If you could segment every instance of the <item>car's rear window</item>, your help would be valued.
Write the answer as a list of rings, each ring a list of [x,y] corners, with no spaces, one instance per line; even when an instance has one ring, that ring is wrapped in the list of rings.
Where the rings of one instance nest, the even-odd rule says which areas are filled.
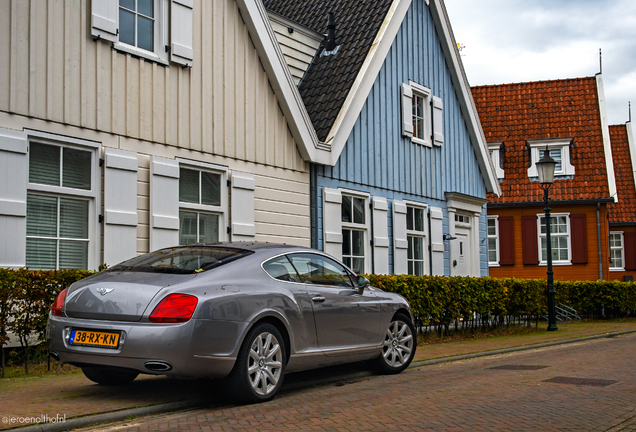
[[[168,273],[189,274],[203,271],[218,267],[246,256],[252,254],[252,251],[235,248],[217,247],[193,247],[186,246],[182,247],[177,247],[155,251],[123,262],[109,269],[112,271],[123,271],[146,272]]]

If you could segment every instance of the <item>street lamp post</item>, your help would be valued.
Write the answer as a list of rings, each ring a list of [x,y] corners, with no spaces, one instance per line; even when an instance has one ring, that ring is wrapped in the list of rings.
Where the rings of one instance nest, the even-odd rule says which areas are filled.
[[[556,161],[549,155],[549,151],[546,145],[544,156],[536,163],[540,185],[543,190],[544,194],[546,226],[546,241],[547,263],[547,292],[548,314],[548,331],[554,331],[559,330],[556,323],[555,300],[555,293],[553,279],[551,240],[551,227],[549,190],[553,183],[556,164]]]

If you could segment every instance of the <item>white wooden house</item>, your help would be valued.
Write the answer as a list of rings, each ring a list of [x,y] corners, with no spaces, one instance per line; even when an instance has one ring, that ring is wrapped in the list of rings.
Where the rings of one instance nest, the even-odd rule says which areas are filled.
[[[258,240],[310,246],[309,163],[329,153],[318,145],[292,77],[260,0],[70,0],[65,2],[32,0],[1,0],[0,5],[0,249],[0,267],[96,269],[101,263],[114,264],[138,254],[168,246],[199,241]]]

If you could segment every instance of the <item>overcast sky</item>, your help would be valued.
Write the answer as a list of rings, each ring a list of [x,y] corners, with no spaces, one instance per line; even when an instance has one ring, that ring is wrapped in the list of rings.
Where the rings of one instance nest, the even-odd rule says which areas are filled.
[[[470,85],[498,84],[594,76],[599,70],[599,48],[602,48],[603,78],[608,115],[610,124],[619,124],[628,121],[628,101],[633,103],[632,116],[636,122],[636,0],[445,0],[456,41],[466,46],[460,51]]]

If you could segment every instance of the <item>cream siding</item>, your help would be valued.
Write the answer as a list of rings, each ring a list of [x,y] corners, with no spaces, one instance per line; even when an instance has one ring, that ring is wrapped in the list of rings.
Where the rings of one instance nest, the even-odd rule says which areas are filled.
[[[246,27],[233,0],[195,0],[193,19],[194,62],[191,69],[172,63],[167,67],[115,51],[106,41],[93,41],[90,29],[90,1],[1,0],[0,8],[0,59],[0,127],[15,130],[32,129],[100,142],[102,146],[137,152],[139,164],[137,179],[137,253],[149,252],[149,164],[151,155],[172,158],[179,157],[226,166],[231,170],[253,173],[255,180],[255,218],[256,240],[281,242],[310,246],[309,197],[309,164],[302,159]]]
[[[271,24],[287,64],[294,79],[297,85],[308,68],[320,45],[322,38],[318,34],[310,36],[300,31],[295,30],[290,35],[288,27],[270,17],[270,24]]]
[[[0,44],[0,110],[184,148],[211,152],[228,157],[295,170],[305,171],[309,168],[302,159],[290,132],[235,2],[231,0],[195,1],[193,19],[194,58],[193,68],[183,68],[175,64],[166,67],[115,51],[107,41],[94,41],[90,33],[90,8],[87,0],[49,1],[3,0],[0,4],[0,35],[5,43]]]

